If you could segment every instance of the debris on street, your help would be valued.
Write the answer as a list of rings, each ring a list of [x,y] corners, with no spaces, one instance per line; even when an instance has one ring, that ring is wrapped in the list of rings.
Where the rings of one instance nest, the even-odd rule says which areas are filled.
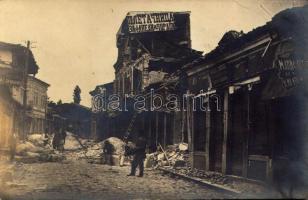
[[[231,188],[232,189],[237,190],[242,192],[247,191],[251,193],[258,193],[264,191],[265,188],[263,184],[256,182],[247,184],[248,182],[244,179],[237,179],[233,177],[227,176],[217,172],[200,170],[190,166],[189,160],[188,143],[178,143],[180,144],[169,145],[164,149],[159,145],[158,151],[147,155],[144,165],[147,168],[166,169],[175,173],[202,180],[204,180],[212,184],[215,184]]]
[[[232,177],[233,176],[224,175],[221,173],[212,171],[208,171],[200,170],[189,166],[187,167],[179,167],[175,168],[167,167],[162,167],[162,168],[177,174],[182,175],[189,177],[193,178],[191,179],[203,180],[212,184],[220,185],[237,191],[253,194],[261,193],[267,190],[266,185],[263,183],[242,178]]]
[[[30,134],[25,141],[19,141],[16,146],[16,151],[15,160],[19,162],[27,163],[40,162],[55,162],[60,161],[65,159],[63,155],[57,151],[53,150],[52,148],[50,135],[47,139],[43,134]]]
[[[77,150],[82,148],[82,144],[77,137],[78,136],[76,136],[72,133],[71,132],[67,132],[66,139],[65,137],[64,149],[67,150]]]
[[[180,143],[178,144],[170,145],[165,149],[163,149],[159,144],[158,151],[151,154],[147,154],[146,156],[145,163],[145,167],[148,168],[154,168],[166,166],[173,167],[171,168],[183,167],[187,166],[188,162],[188,145],[185,143]]]

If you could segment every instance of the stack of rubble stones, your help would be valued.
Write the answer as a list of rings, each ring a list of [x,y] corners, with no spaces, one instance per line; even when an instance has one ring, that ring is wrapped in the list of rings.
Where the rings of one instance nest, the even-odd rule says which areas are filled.
[[[169,167],[176,168],[187,167],[188,165],[188,157],[189,159],[188,150],[188,145],[185,143],[181,143],[179,144],[170,145],[165,149],[160,148],[162,147],[158,147],[158,151],[151,154],[147,154],[147,156],[145,162],[145,167],[148,168],[155,167],[153,168],[162,167]]]

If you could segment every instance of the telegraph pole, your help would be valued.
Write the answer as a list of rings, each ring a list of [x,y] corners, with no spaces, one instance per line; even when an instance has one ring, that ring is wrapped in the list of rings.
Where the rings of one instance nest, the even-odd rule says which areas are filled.
[[[30,46],[30,41],[27,41],[27,46],[25,54],[26,54],[25,58],[25,62],[23,78],[23,85],[24,89],[23,98],[23,106],[24,110],[23,115],[23,134],[22,139],[25,140],[27,133],[27,114],[27,90],[28,72],[29,64]]]

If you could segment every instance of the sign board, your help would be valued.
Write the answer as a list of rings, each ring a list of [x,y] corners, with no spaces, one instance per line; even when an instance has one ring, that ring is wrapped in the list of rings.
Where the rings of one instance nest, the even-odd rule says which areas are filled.
[[[306,62],[303,60],[301,60],[288,58],[286,59],[277,59],[274,66],[278,71],[278,76],[282,82],[283,86],[288,89],[291,88],[292,88],[300,84],[303,80],[305,75],[305,70],[304,72]]]
[[[22,71],[10,69],[5,68],[1,68],[3,69],[0,69],[0,84],[16,85],[20,85],[23,77],[23,75]]]
[[[155,13],[155,12],[151,13],[145,12],[147,13],[129,13],[126,18],[128,26],[128,32],[131,33],[156,32],[159,31],[171,31],[176,29],[174,13],[170,12],[159,12]]]

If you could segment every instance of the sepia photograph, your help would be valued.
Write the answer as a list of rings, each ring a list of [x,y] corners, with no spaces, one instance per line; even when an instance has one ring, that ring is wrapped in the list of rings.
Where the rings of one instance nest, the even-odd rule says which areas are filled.
[[[43,200],[202,199],[308,199],[308,0],[70,0],[0,0],[0,200]]]

